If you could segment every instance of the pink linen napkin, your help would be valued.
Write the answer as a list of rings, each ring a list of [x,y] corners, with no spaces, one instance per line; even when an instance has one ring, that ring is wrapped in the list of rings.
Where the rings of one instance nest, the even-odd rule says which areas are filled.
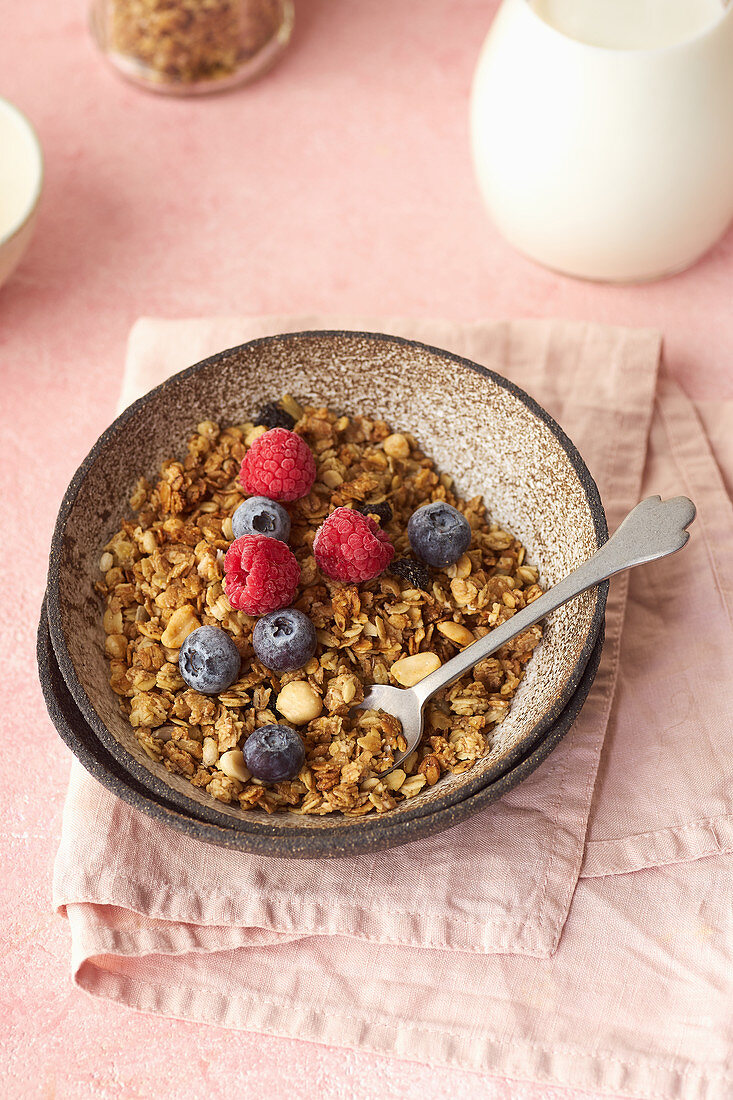
[[[74,764],[55,879],[55,900],[71,920],[75,980],[86,989],[133,1006],[218,1023],[376,1049],[523,1078],[651,1096],[723,1096],[728,1083],[731,950],[720,860],[688,861],[733,849],[730,743],[715,733],[730,726],[731,561],[733,513],[704,433],[685,396],[663,375],[651,419],[660,341],[654,334],[543,322],[466,326],[421,322],[324,322],[320,317],[138,323],[131,336],[124,400],[205,354],[268,332],[324,327],[373,328],[421,338],[483,362],[524,386],[558,417],[580,448],[599,483],[612,528],[641,494],[686,492],[697,501],[701,514],[685,554],[634,575],[629,615],[635,630],[621,633],[627,581],[612,585],[604,658],[595,687],[575,728],[535,774],[483,814],[437,837],[372,857],[305,864],[225,853],[167,831],[113,798]],[[621,671],[590,822],[588,816],[620,655]]]

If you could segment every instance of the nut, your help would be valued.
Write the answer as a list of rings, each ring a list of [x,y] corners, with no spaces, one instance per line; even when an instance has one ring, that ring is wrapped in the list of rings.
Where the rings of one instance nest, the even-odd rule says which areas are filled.
[[[417,774],[408,777],[401,786],[400,793],[406,798],[414,796],[422,789],[426,782],[426,777],[422,774]]]
[[[399,684],[405,687],[412,687],[425,677],[438,669],[441,665],[440,658],[433,652],[422,652],[398,660],[391,667],[390,671]]]
[[[231,749],[224,753],[220,758],[218,764],[219,768],[227,775],[231,778],[237,779],[243,782],[247,782],[251,777],[251,773],[247,768],[244,762],[244,757],[242,751],[238,749]]]
[[[384,777],[383,782],[386,788],[391,791],[396,791],[400,789],[404,783],[407,777],[405,771],[400,768],[397,768]]]
[[[292,395],[286,393],[282,397],[279,403],[281,408],[290,415],[297,421],[303,416],[303,407],[296,401]]]
[[[108,657],[113,658],[121,659],[125,658],[127,650],[127,638],[121,634],[108,634],[105,640],[105,651]]]
[[[259,425],[252,428],[247,434],[245,438],[245,443],[247,447],[251,447],[256,440],[268,430],[264,425]]]
[[[114,558],[112,554],[107,551],[100,556],[99,566],[100,572],[105,574],[114,566]]]
[[[144,552],[148,555],[154,553],[157,548],[157,541],[154,532],[151,530],[146,530],[143,535],[141,541],[141,545]]]
[[[472,569],[472,563],[470,558],[465,552],[458,560],[447,568],[446,572],[449,577],[463,580],[470,576]]]
[[[373,754],[377,754],[381,751],[382,743],[381,736],[377,728],[372,728],[363,736],[357,739],[357,744],[363,749]]]
[[[300,680],[295,680],[285,685],[277,697],[276,706],[281,715],[288,721],[298,725],[303,725],[318,717],[322,713],[323,706],[321,698],[307,682]]]
[[[461,647],[466,646],[474,642],[475,638],[471,631],[462,625],[451,621],[436,623],[438,631],[452,642]]]
[[[344,703],[348,705],[354,700],[357,690],[358,682],[354,676],[345,677],[341,687],[341,692]]]
[[[343,483],[343,478],[337,470],[329,469],[324,471],[320,478],[321,482],[325,484],[328,488],[334,489]]]
[[[383,443],[383,448],[386,454],[395,458],[405,458],[409,457],[410,451],[410,446],[405,436],[400,433],[394,433],[386,438]]]
[[[201,625],[191,605],[187,604],[174,611],[161,638],[162,645],[171,649],[179,649],[186,637]]]
[[[171,724],[166,725],[156,728],[154,736],[158,739],[166,742],[172,740],[173,734],[179,728]]]
[[[106,634],[111,635],[121,634],[123,625],[122,615],[121,611],[114,611],[108,607],[105,611],[103,617],[103,627]]]
[[[424,775],[428,784],[432,786],[437,782],[440,777],[440,765],[435,755],[428,755],[422,762],[417,773]]]
[[[205,737],[203,741],[203,754],[202,761],[205,766],[210,767],[217,763],[219,756],[217,741],[214,737]]]
[[[456,578],[451,580],[450,587],[453,599],[459,607],[465,607],[470,604],[473,599],[476,595],[476,589],[472,586],[467,584],[465,580]]]

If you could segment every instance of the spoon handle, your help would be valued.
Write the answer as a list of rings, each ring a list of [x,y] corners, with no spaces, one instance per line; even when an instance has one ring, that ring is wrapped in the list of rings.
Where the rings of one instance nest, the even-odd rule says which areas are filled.
[[[422,705],[439,690],[457,680],[460,676],[566,602],[617,573],[663,557],[680,550],[690,537],[687,528],[695,518],[696,508],[690,499],[680,496],[663,502],[659,496],[652,496],[639,503],[626,517],[613,535],[586,561],[537,599],[485,636],[467,647],[438,669],[416,684],[412,689]]]

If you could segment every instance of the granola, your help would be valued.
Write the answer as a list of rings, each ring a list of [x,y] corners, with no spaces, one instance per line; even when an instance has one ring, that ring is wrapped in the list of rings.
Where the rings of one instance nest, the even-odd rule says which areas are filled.
[[[353,709],[371,683],[403,684],[450,659],[458,650],[491,630],[541,594],[537,570],[525,561],[525,548],[509,533],[489,521],[481,496],[465,501],[456,496],[450,475],[439,472],[410,433],[393,432],[380,418],[340,415],[326,408],[302,407],[288,394],[280,401],[317,458],[317,479],[309,495],[288,506],[292,524],[289,542],[302,570],[296,606],[313,620],[319,641],[315,655],[301,670],[277,675],[254,658],[251,635],[256,619],[230,607],[223,585],[223,558],[232,538],[232,515],[245,496],[236,479],[246,450],[267,428],[247,423],[222,427],[209,420],[197,425],[184,458],[164,461],[157,482],[139,481],[130,502],[135,518],[123,522],[102,553],[97,590],[104,602],[103,618],[111,684],[146,755],[222,802],[253,811],[359,815],[384,812],[450,773],[464,772],[491,750],[493,729],[504,720],[542,629],[535,625],[429,702],[423,742],[401,766],[380,780],[379,775],[405,746],[399,722],[386,713]],[[353,586],[332,581],[318,571],[312,549],[315,532],[333,508],[389,503],[393,515],[384,524],[399,556],[408,554],[407,521],[418,506],[440,499],[459,509],[471,524],[472,544],[456,563],[443,570],[431,569],[429,591],[411,587],[409,579],[385,573],[372,581]],[[268,786],[249,775],[240,750],[252,730],[282,720],[277,703],[282,694],[282,707],[312,705],[314,717],[298,727],[305,745],[306,761],[296,779]],[[233,638],[242,658],[241,678],[218,696],[203,695],[186,686],[178,670],[179,647],[191,629],[205,624],[222,627]],[[303,685],[296,690],[282,691],[296,681]]]
[[[110,0],[110,42],[113,50],[145,67],[153,79],[165,82],[189,84],[228,77],[247,61],[258,54],[277,35],[284,18],[282,0],[179,0]]]

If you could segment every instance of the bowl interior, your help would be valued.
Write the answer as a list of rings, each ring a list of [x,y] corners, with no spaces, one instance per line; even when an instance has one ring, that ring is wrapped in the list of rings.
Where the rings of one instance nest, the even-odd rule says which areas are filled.
[[[442,351],[399,338],[357,333],[302,333],[264,339],[222,353],[173,377],[127,410],[100,439],[72,481],[62,505],[53,544],[49,574],[48,611],[53,643],[63,675],[84,717],[117,759],[154,791],[175,791],[226,818],[239,818],[245,828],[333,830],[369,827],[367,820],[280,814],[258,821],[258,815],[219,803],[144,755],[109,685],[100,602],[93,589],[103,546],[129,512],[129,497],[140,475],[153,479],[163,459],[183,454],[187,438],[201,420],[244,422],[265,402],[289,391],[304,403],[327,404],[340,412],[380,415],[394,427],[412,432],[442,470],[452,474],[463,497],[483,494],[491,516],[522,540],[544,586],[553,585],[589,556],[606,537],[605,520],[596,487],[576,451],[557,426],[532,400],[495,374]],[[522,757],[559,715],[576,689],[601,627],[606,589],[595,589],[553,613],[506,719],[496,730],[491,753],[462,776],[446,776],[437,784],[382,816],[410,818],[458,800],[494,779]]]

